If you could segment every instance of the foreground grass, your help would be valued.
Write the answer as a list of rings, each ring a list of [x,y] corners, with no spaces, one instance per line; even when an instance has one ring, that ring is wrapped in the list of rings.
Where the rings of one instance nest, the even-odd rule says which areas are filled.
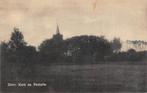
[[[38,80],[46,80],[49,82],[49,86],[58,91],[101,91],[142,91],[146,91],[147,89],[147,65],[138,65],[120,64],[95,64],[91,65],[53,65],[49,67],[43,66],[37,66],[38,70],[37,72],[40,73],[41,78],[38,78]]]
[[[43,88],[34,88],[26,89],[28,88],[18,89],[13,89],[15,88],[10,89],[10,91],[4,93],[7,93],[55,93],[102,93],[100,92],[109,93],[135,93],[140,93],[146,91],[147,91],[147,65],[142,62],[141,64],[135,63],[130,63],[126,62],[122,63],[107,63],[106,61],[106,64],[78,65],[49,65],[51,66],[43,65],[36,65],[35,67],[36,71],[36,75],[32,81],[45,82],[47,83],[47,87]]]

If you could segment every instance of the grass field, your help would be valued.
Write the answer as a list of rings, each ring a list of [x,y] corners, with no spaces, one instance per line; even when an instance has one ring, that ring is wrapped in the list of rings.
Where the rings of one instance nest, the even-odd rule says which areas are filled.
[[[55,65],[46,66],[48,65],[36,65],[35,67],[36,73],[37,73],[32,82],[45,82],[47,83],[47,87],[41,88],[38,87],[34,88],[8,88],[8,91],[2,93],[145,93],[147,90],[147,65],[143,63],[146,63],[144,62],[140,63],[140,64],[136,62],[137,63],[123,62],[125,63],[120,62],[116,62],[109,63],[111,62],[103,64],[81,65]]]
[[[117,64],[111,63],[113,64],[103,64],[83,65],[53,65],[48,67],[46,66],[37,66],[36,68],[39,75],[38,80],[47,80],[48,84],[48,91],[52,90],[55,91],[62,91],[66,92],[70,91],[80,93],[84,93],[88,91],[93,92],[98,92],[96,91],[102,92],[107,91],[119,92],[117,91],[126,92],[132,92],[147,91],[147,65],[142,65],[122,64]]]

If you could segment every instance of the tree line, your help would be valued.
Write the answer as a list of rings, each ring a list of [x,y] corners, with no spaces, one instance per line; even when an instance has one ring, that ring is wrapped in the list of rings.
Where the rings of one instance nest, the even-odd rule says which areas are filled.
[[[1,77],[5,80],[19,80],[19,78],[25,78],[23,79],[30,78],[29,79],[35,76],[34,69],[35,65],[42,65],[47,66],[57,64],[76,64],[80,65],[87,64],[97,64],[106,62],[133,61],[131,62],[138,61],[142,61],[146,60],[147,51],[144,51],[138,52],[133,49],[129,49],[129,50],[125,52],[120,52],[122,45],[119,38],[115,38],[111,41],[107,40],[104,36],[92,36],[85,35],[72,37],[68,39],[62,40],[57,40],[52,38],[50,39],[44,40],[39,46],[37,50],[36,47],[28,45],[24,38],[23,34],[18,30],[20,29],[15,28],[11,35],[10,40],[7,42],[2,42],[1,45],[1,57],[3,77]]]

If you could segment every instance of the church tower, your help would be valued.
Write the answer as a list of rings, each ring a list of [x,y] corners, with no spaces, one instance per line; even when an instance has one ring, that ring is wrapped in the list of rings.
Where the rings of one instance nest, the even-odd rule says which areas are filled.
[[[62,41],[63,40],[63,36],[64,35],[60,34],[60,30],[58,25],[57,23],[56,34],[53,35],[53,39],[56,41]]]

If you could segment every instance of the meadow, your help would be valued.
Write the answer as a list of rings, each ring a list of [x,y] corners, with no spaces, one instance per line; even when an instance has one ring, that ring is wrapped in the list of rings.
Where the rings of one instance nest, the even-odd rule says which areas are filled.
[[[124,61],[124,64],[120,63],[122,64],[116,63],[118,64],[112,63],[106,64],[102,64],[82,65],[54,65],[47,67],[49,66],[36,66],[37,72],[39,76],[37,79],[38,81],[47,80],[48,84],[48,91],[52,90],[54,91],[63,92],[75,92],[79,93],[92,92],[120,92],[118,91],[125,92],[136,92],[143,91],[141,92],[147,91],[147,65],[145,64],[127,64]]]

